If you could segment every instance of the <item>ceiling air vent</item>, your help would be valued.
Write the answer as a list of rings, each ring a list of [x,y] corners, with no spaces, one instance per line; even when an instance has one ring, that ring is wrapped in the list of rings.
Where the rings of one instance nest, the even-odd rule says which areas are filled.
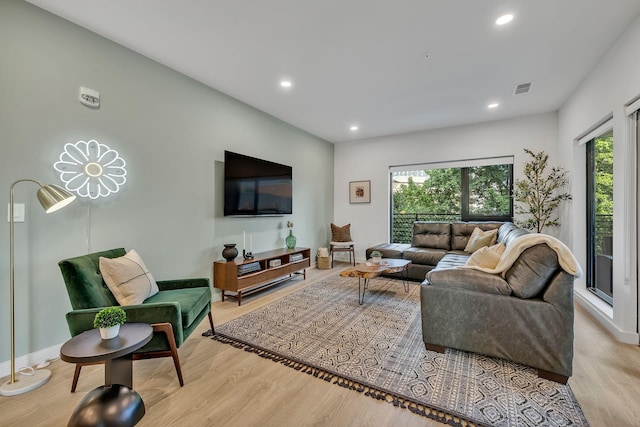
[[[522,83],[524,84],[519,84],[515,86],[514,95],[517,95],[527,93],[529,92],[531,87],[532,83]]]

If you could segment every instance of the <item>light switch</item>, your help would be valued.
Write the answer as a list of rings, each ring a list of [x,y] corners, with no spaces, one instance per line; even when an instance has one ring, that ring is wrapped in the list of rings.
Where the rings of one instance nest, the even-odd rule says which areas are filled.
[[[21,203],[14,203],[14,222],[24,222],[25,220],[25,204]],[[9,202],[7,205],[8,210],[7,213],[7,222],[10,222],[10,209],[11,207]]]

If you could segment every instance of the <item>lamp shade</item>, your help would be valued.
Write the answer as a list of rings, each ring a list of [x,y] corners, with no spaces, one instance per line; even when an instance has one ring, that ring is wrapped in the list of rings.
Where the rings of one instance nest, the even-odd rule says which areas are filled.
[[[54,185],[45,185],[40,187],[37,193],[37,197],[44,209],[46,213],[54,212],[62,208],[75,200],[76,196],[61,187]]]

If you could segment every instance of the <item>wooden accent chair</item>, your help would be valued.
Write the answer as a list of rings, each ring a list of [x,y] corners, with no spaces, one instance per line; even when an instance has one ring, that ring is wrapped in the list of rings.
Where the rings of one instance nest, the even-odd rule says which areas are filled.
[[[331,261],[331,268],[333,268],[334,262],[334,254],[337,252],[349,252],[349,263],[353,263],[354,267],[356,265],[355,250],[355,242],[352,241],[350,234],[350,223],[341,227],[331,223],[331,229],[332,235],[330,243]]]
[[[127,316],[127,322],[140,322],[152,324],[154,335],[151,341],[133,354],[133,360],[172,356],[180,385],[184,384],[177,350],[203,319],[207,315],[213,334],[214,327],[211,311],[211,291],[208,278],[197,278],[163,281],[157,281],[159,292],[146,299],[142,304],[123,306]],[[58,263],[62,273],[73,310],[65,315],[71,335],[75,336],[87,330],[93,329],[93,320],[96,313],[105,307],[119,305],[115,298],[103,280],[99,267],[99,257],[116,258],[126,255],[125,249],[119,248],[63,260]],[[72,382],[71,391],[75,391],[82,366],[87,364],[77,364]]]

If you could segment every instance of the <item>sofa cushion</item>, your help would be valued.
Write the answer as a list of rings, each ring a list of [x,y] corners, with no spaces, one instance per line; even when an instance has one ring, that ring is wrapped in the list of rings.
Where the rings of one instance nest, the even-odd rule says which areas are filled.
[[[497,229],[492,230],[484,231],[477,227],[476,227],[472,233],[464,250],[466,252],[473,253],[481,248],[489,246],[495,243],[497,236]]]
[[[506,281],[499,275],[487,273],[475,270],[454,268],[437,268],[426,274],[426,282],[431,286],[452,288],[501,295],[510,295],[512,291]]]
[[[403,259],[410,260],[414,264],[430,265],[433,266],[437,265],[440,260],[446,255],[446,251],[442,249],[437,249],[421,248],[411,247],[406,249],[403,253]]]
[[[498,229],[504,222],[459,222],[451,224],[451,250],[464,250],[468,242],[471,235],[476,227],[483,231]]]
[[[509,283],[514,295],[524,299],[538,296],[544,289],[551,277],[555,275],[556,271],[561,268],[559,264],[556,252],[545,244],[539,244],[529,248],[524,251],[505,274],[505,280]]]
[[[417,247],[439,249],[450,250],[450,245],[451,227],[449,223],[419,222],[414,222],[413,229],[412,247]]]
[[[366,257],[368,260],[371,256],[369,255],[375,250],[381,252],[383,258],[388,258],[401,259],[404,251],[410,247],[410,244],[386,243],[388,244],[381,244],[371,247],[366,250]]]
[[[470,255],[466,254],[447,253],[438,263],[435,269],[440,269],[451,268],[465,265]]]
[[[499,228],[497,242],[499,243],[503,243],[508,246],[510,242],[516,238],[529,233],[529,231],[518,227],[514,224],[510,222],[505,223]]]

